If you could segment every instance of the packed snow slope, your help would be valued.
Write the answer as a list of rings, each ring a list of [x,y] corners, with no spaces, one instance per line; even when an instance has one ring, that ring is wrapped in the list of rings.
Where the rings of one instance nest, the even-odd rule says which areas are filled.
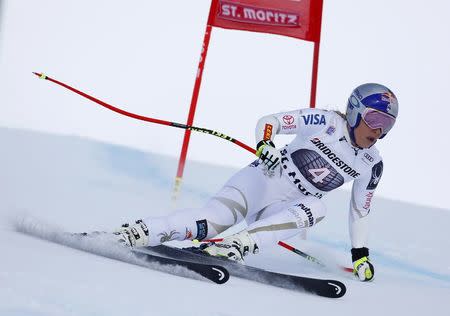
[[[30,223],[42,230],[57,228],[69,231],[112,230],[124,222],[152,215],[164,215],[172,210],[171,195],[176,165],[175,159],[153,153],[148,153],[74,137],[43,134],[29,131],[0,128],[1,155],[0,160],[0,315],[24,316],[63,315],[221,315],[351,315],[356,313],[366,315],[423,315],[432,311],[433,315],[449,315],[450,279],[450,233],[450,211],[375,198],[371,215],[371,256],[376,268],[376,281],[369,283],[359,282],[350,275],[320,269],[296,255],[278,246],[248,260],[248,264],[288,273],[341,280],[348,286],[347,295],[340,299],[334,300],[272,287],[235,278],[223,285],[176,276],[90,254],[26,235],[17,231],[17,226]],[[350,247],[347,230],[348,191],[338,191],[327,196],[328,214],[325,220],[311,230],[306,241],[296,237],[287,242],[331,264],[350,265]],[[189,207],[201,205],[236,170],[189,161],[177,207]]]

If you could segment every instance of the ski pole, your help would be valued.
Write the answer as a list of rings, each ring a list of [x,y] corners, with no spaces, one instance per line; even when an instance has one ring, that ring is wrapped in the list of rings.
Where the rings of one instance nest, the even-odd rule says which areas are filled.
[[[214,238],[212,239],[197,240],[197,239],[192,240],[194,244],[205,243],[210,243],[210,242],[214,243],[223,241],[223,238]]]
[[[304,252],[292,246],[287,244],[282,241],[279,241],[278,244],[279,245],[288,250],[298,255],[299,255],[309,261],[317,264],[322,267],[327,267],[316,258],[307,254]],[[348,267],[340,266],[339,265],[339,269],[346,272],[353,272],[353,269]]]
[[[279,245],[288,250],[295,253],[295,254],[299,255],[309,261],[315,263],[321,267],[324,268],[327,266],[321,262],[316,258],[290,245],[289,245],[282,241],[279,241],[278,244]],[[193,240],[194,243],[202,243],[215,242],[219,242],[223,241],[223,238],[214,238],[216,239],[211,239],[199,241],[197,240]],[[353,269],[348,267],[340,266],[339,265],[340,270],[352,273]]]
[[[110,110],[125,116],[127,116],[135,119],[157,124],[180,128],[190,130],[207,134],[215,136],[231,142],[245,149],[253,154],[256,154],[256,150],[253,148],[243,143],[238,140],[219,132],[205,128],[173,122],[163,120],[144,116],[129,112],[126,111],[109,104],[103,101],[85,93],[66,84],[50,77],[42,73],[32,72],[41,79],[47,80],[65,88],[90,100]]]

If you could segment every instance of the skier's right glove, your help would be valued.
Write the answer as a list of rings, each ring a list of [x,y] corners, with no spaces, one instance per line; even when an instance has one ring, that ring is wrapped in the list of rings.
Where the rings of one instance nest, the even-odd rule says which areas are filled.
[[[357,276],[362,281],[369,281],[373,280],[374,276],[374,267],[370,261],[368,255],[369,257],[369,249],[365,247],[360,248],[353,248],[351,249],[353,265],[353,274]]]
[[[280,163],[281,157],[280,151],[276,149],[274,144],[272,141],[268,140],[261,140],[257,145],[257,150],[256,154],[259,158],[262,163],[263,164],[267,166],[268,170],[275,170]]]

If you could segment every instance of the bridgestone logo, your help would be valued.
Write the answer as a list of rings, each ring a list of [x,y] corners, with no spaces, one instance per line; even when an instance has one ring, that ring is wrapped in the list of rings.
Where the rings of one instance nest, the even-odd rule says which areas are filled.
[[[275,26],[294,27],[298,27],[300,18],[298,14],[290,12],[282,11],[273,9],[250,6],[232,2],[220,1],[220,9],[218,16],[221,18],[238,22],[242,22]]]
[[[330,149],[323,143],[321,142],[319,138],[315,138],[310,140],[311,142],[335,164],[335,166],[344,171],[345,173],[354,178],[356,178],[361,174],[349,166],[343,161]]]

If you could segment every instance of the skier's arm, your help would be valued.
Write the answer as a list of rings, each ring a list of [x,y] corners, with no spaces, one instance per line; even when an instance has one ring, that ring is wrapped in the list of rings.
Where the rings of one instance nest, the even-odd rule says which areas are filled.
[[[369,223],[368,216],[370,212],[371,203],[376,187],[378,184],[382,174],[383,164],[381,160],[373,166],[371,172],[355,180],[353,184],[349,212],[349,230],[352,247],[352,260],[354,264],[354,273],[363,281],[367,281],[373,279],[374,269],[369,259],[368,239],[369,229]]]
[[[353,182],[349,212],[349,228],[350,236],[353,248],[367,247],[368,241],[368,233],[369,229],[368,224],[368,216],[370,211],[371,203],[375,190],[381,178],[383,167],[383,162],[380,160],[374,164],[370,171]]]
[[[256,125],[255,132],[256,145],[262,141],[269,141],[273,142],[275,135],[280,134],[296,134],[299,126],[298,122],[299,116],[300,111],[296,111],[282,112],[265,116],[259,119]]]
[[[361,188],[362,181],[359,179],[354,181],[352,189],[352,195],[350,203],[349,212],[349,231],[352,247],[355,248],[367,247],[368,241],[369,224],[368,217],[370,210],[371,209],[364,206],[364,199],[365,195],[364,192],[364,188]],[[368,193],[369,195],[372,193]]]
[[[256,147],[257,151],[256,154],[260,159],[261,162],[267,166],[269,170],[274,170],[279,166],[281,158],[280,152],[275,147],[273,140],[276,134],[295,134],[297,130],[298,115],[299,111],[291,111],[289,112],[283,112],[265,116],[258,120],[255,130]]]

